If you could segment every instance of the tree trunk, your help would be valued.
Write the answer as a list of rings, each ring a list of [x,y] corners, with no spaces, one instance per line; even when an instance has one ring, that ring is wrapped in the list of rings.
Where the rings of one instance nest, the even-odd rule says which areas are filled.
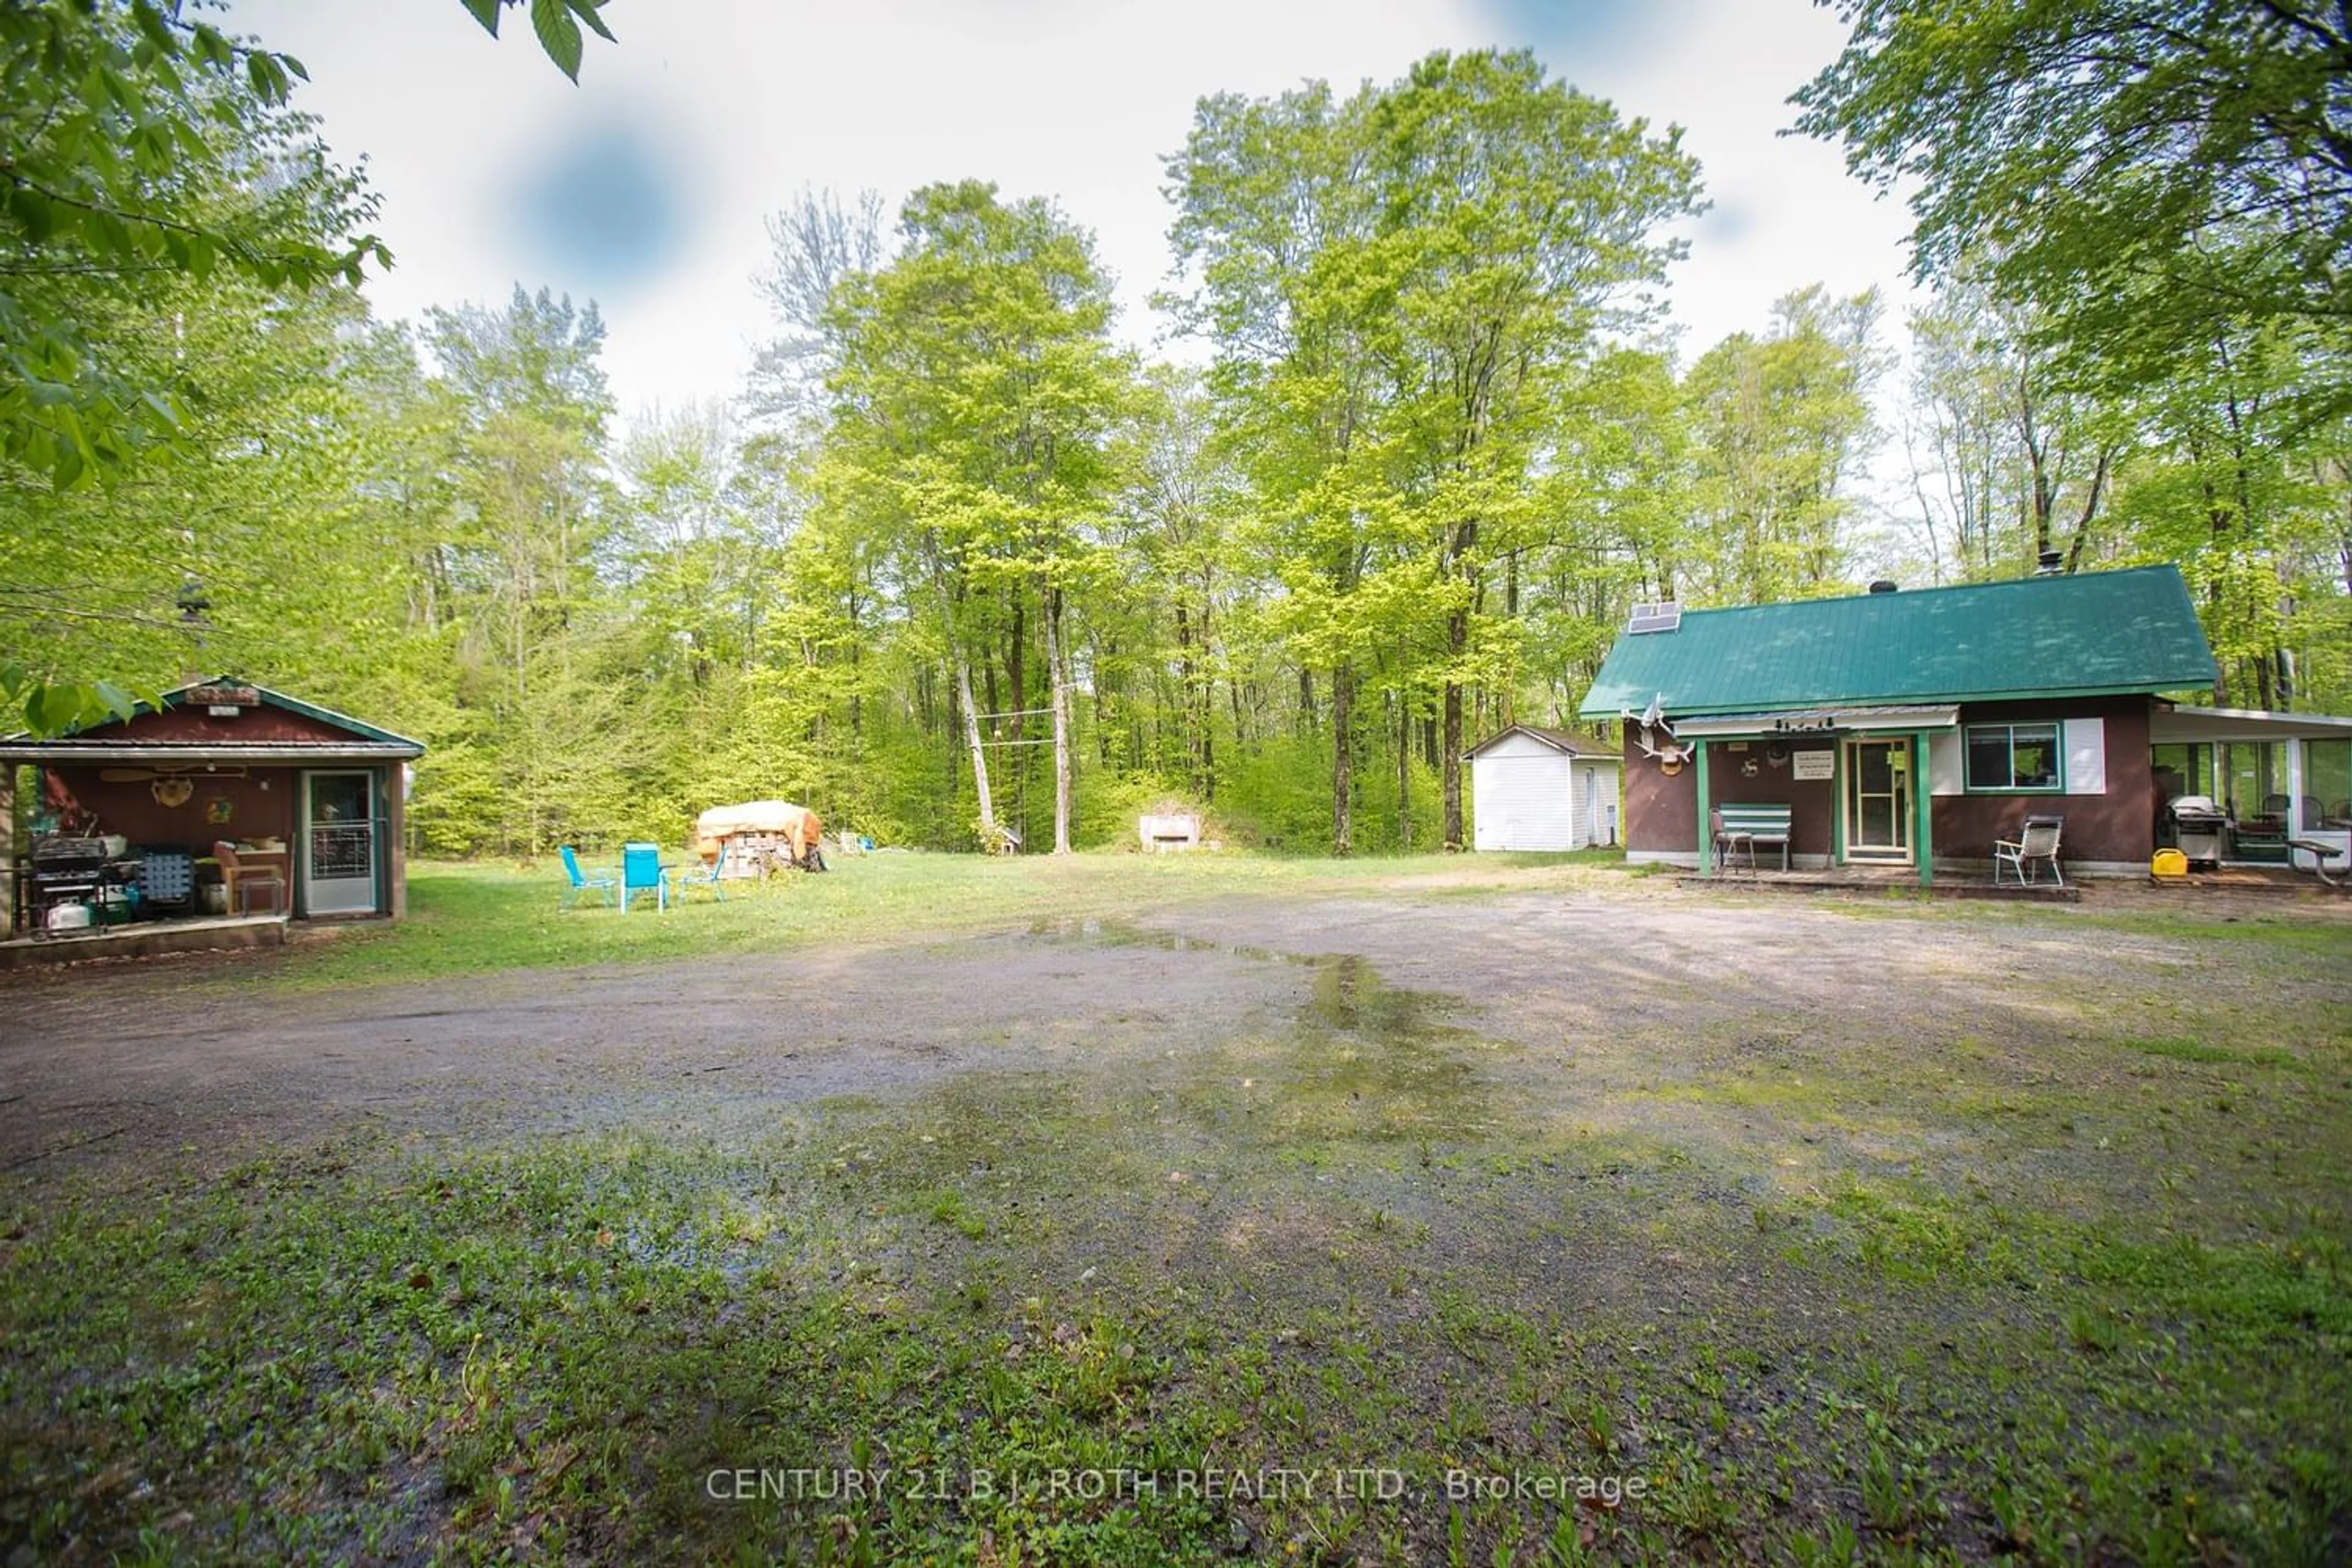
[[[1506,619],[1516,624],[1520,616],[1519,552],[1514,549],[1507,554]],[[1499,695],[1499,724],[1506,728],[1515,721],[1516,689],[1507,687]]]
[[[1011,626],[1004,651],[1006,676],[1006,701],[1001,708],[992,691],[991,712],[1012,710],[1009,739],[1017,743],[1026,742],[1027,710],[1032,706],[1028,694],[1025,653],[1025,604],[1017,587],[1008,587],[1007,595],[1011,602]],[[1024,742],[1007,747],[1009,760],[1015,770],[1013,826],[1021,834],[1025,847],[1032,836],[1026,806],[1026,784],[1031,769],[1031,748]],[[1005,739],[1003,722],[995,722],[996,738]]]
[[[1113,765],[1112,737],[1120,715],[1110,681],[1098,676],[1090,688],[1097,744],[1098,763],[1107,770]],[[1144,742],[1139,703],[1130,702],[1127,706],[1129,715],[1125,723],[1129,768],[1139,771],[1143,765]],[[1091,665],[1097,672],[1117,668],[1118,650],[1117,640],[1097,637]],[[1074,685],[1066,667],[1072,659],[1066,644],[1062,668],[1055,673],[1055,679],[1066,687]]]
[[[1353,672],[1349,665],[1336,665],[1331,671],[1330,707],[1334,742],[1333,791],[1333,855],[1343,858],[1351,854],[1352,776],[1349,735],[1352,716]]]
[[[1026,711],[1031,707],[1026,683],[1025,658],[1025,603],[1016,592],[1013,597],[1011,625],[1005,650],[1005,664],[1011,708],[1013,713],[1012,740],[1025,741]],[[992,708],[995,694],[991,692]]]
[[[996,822],[978,712],[973,704],[970,662],[959,635],[956,607],[961,590],[950,586],[935,535],[927,537],[923,547],[938,603],[942,629],[953,663],[955,684],[950,699],[950,709],[961,708],[966,741],[971,755],[983,847],[992,851],[995,847]]]
[[[1199,620],[1199,634],[1204,668],[1198,681],[1196,727],[1199,759],[1200,787],[1203,803],[1213,802],[1215,777],[1213,728],[1215,711],[1213,667],[1207,663],[1211,651],[1211,604],[1204,591]]]
[[[1192,631],[1185,604],[1180,595],[1173,606],[1179,653],[1178,658],[1179,686],[1186,724],[1190,724],[1192,716],[1194,670]],[[1187,736],[1187,753],[1195,752]]]
[[[1059,625],[1062,604],[1061,591],[1050,586],[1045,589],[1044,634],[1048,664],[1055,763],[1055,855],[1071,854],[1069,833],[1072,776],[1068,735],[1068,696]]]
[[[959,647],[954,655],[958,694],[964,716],[967,743],[971,752],[981,826],[985,847],[993,850],[996,827],[986,757],[977,713],[973,706],[969,663]]]
[[[1396,762],[1399,788],[1398,838],[1400,849],[1408,850],[1412,847],[1412,826],[1410,781],[1412,752],[1412,720],[1408,705],[1401,693],[1394,700],[1396,719]]]
[[[1460,757],[1463,750],[1463,684],[1450,675],[1443,687],[1443,727],[1441,769],[1444,849],[1458,853],[1463,847],[1463,819]],[[1468,618],[1466,611],[1457,610],[1448,616],[1447,637],[1451,667],[1457,669],[1467,647]]]
[[[2108,447],[2101,449],[2082,511],[2076,524],[2065,562],[2065,571],[2071,574],[2078,570],[2083,558],[2090,530],[2108,481],[2114,449]]]

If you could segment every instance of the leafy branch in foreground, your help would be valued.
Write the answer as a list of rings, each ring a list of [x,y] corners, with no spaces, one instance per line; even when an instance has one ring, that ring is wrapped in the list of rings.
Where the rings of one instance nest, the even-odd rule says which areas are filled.
[[[135,693],[108,683],[49,683],[37,679],[19,664],[0,665],[0,709],[21,708],[28,732],[40,737],[53,736],[111,720],[131,718],[142,700],[160,708],[160,697],[151,693]]]
[[[2001,295],[2044,307],[2053,336],[2161,380],[2180,353],[2206,349],[2231,322],[2310,332],[2343,353],[2352,317],[2346,275],[2352,259],[2352,14],[2329,0],[2037,0],[1997,6],[1956,6],[1944,0],[1834,0],[1852,34],[1841,58],[1794,95],[1800,131],[1844,142],[1850,170],[1878,186],[1911,185],[1916,268],[1924,278],[1947,279],[1986,263]],[[2321,375],[2313,387],[2329,403],[2341,395],[2341,376]]]
[[[93,475],[111,479],[143,442],[174,439],[183,426],[183,388],[129,374],[87,325],[110,300],[142,288],[159,272],[203,279],[221,269],[269,288],[304,290],[335,282],[357,283],[367,262],[390,265],[383,242],[358,229],[374,212],[355,179],[329,164],[308,121],[287,107],[293,82],[306,76],[298,59],[231,39],[217,28],[147,0],[46,0],[0,8],[0,453],[68,488]]]
[[[583,52],[583,25],[608,42],[616,41],[599,14],[606,0],[530,0],[531,23],[541,46],[553,63],[576,83]],[[523,0],[460,0],[467,9],[490,36],[497,37],[503,7],[521,5]]]

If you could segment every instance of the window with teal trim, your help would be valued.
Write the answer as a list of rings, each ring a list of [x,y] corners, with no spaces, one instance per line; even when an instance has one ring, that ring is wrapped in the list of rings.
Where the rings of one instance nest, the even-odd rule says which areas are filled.
[[[2059,728],[2055,723],[1970,725],[1966,728],[1966,787],[1972,791],[2052,791],[2060,788]]]

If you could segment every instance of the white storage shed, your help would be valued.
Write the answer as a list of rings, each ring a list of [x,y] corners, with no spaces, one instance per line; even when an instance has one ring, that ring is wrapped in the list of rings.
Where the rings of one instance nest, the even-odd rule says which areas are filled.
[[[1617,843],[1621,757],[1600,740],[1533,725],[1515,724],[1465,753],[1472,767],[1474,848],[1480,851],[1563,851]]]

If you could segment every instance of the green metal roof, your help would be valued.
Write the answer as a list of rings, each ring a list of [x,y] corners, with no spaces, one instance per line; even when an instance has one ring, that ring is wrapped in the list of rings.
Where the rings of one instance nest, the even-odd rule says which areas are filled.
[[[1814,706],[2019,699],[2182,690],[2211,687],[2219,673],[2179,570],[2166,564],[2107,573],[2036,576],[2000,582],[1684,613],[1676,631],[1622,635],[1606,658],[1579,712],[1587,721],[1644,711],[1654,698],[1668,719]]]

